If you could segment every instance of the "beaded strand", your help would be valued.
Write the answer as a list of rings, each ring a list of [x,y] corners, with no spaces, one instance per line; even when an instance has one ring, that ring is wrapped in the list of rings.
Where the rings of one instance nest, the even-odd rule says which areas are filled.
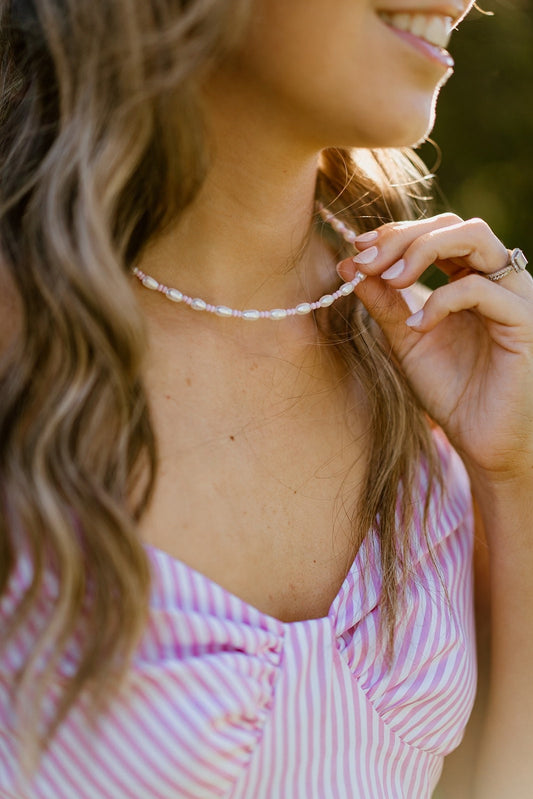
[[[302,302],[291,308],[276,308],[268,310],[247,309],[243,310],[233,309],[224,305],[214,305],[198,297],[192,297],[175,288],[169,287],[159,282],[152,276],[147,274],[136,266],[132,271],[145,288],[162,293],[169,300],[176,303],[182,303],[197,311],[202,311],[212,313],[220,317],[230,318],[231,317],[249,320],[265,319],[278,320],[297,315],[306,315],[317,309],[328,307],[341,297],[350,295],[356,286],[364,280],[366,276],[358,271],[352,280],[343,284],[333,293],[324,295],[314,302]],[[322,219],[326,222],[349,243],[353,245],[357,234],[339,220],[321,204],[317,203],[317,209]]]

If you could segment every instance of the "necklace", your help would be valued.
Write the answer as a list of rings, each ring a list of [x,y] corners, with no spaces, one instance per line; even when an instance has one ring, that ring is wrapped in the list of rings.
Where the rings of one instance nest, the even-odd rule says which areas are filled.
[[[247,320],[256,320],[262,318],[278,320],[297,315],[304,315],[320,308],[328,307],[341,297],[345,297],[352,293],[355,287],[364,280],[366,276],[360,272],[356,272],[355,276],[351,281],[341,284],[335,292],[324,295],[314,302],[302,302],[291,308],[276,308],[268,310],[259,310],[255,309],[237,310],[224,305],[214,305],[198,297],[192,297],[175,288],[169,287],[159,282],[152,276],[147,274],[135,266],[132,271],[144,287],[161,293],[169,300],[175,303],[183,303],[194,310],[212,313],[220,317],[228,317],[241,318]],[[349,243],[353,245],[357,234],[340,221],[320,203],[317,203],[317,210],[323,220],[327,223]]]

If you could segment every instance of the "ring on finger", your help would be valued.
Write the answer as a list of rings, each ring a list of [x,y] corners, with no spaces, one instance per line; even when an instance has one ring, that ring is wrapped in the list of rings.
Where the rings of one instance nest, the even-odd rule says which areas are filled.
[[[492,281],[498,281],[514,272],[518,273],[525,270],[528,263],[528,261],[523,252],[518,248],[507,252],[509,252],[509,259],[507,264],[501,269],[495,272],[486,275],[487,278]]]

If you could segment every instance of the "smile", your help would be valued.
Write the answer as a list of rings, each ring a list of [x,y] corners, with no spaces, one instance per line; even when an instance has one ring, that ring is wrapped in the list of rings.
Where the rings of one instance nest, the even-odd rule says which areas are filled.
[[[452,17],[434,14],[378,12],[379,17],[389,26],[397,30],[409,33],[437,47],[446,48],[450,40],[453,28],[454,21]]]

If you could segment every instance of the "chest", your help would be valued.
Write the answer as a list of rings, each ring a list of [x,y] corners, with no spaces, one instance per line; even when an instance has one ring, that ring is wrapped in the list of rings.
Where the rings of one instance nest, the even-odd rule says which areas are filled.
[[[285,622],[326,616],[358,549],[353,523],[366,463],[366,431],[354,388],[348,381],[293,373],[291,369],[273,371],[250,359],[244,381],[236,369],[208,375],[183,368],[173,376],[152,373],[149,393],[159,452],[158,474],[153,499],[140,527],[143,540],[189,565],[254,607]]]

